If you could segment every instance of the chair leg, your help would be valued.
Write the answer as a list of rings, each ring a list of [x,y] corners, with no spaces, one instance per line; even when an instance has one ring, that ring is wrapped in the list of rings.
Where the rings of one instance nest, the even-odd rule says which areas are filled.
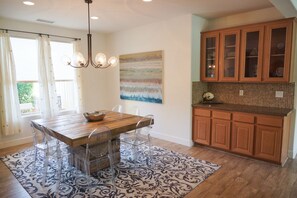
[[[152,157],[150,156],[152,156],[151,147],[151,139],[149,133],[148,135],[148,152],[147,161],[147,165],[150,166],[151,164]]]
[[[45,162],[44,160],[43,172],[42,185],[43,188],[45,185],[46,180],[48,165],[48,158],[46,155],[44,158]]]
[[[110,139],[108,142],[108,155],[110,166],[111,176],[112,188],[114,191],[115,187],[115,178],[114,163],[114,155],[112,145],[112,143]]]
[[[57,181],[56,192],[56,197],[60,197],[59,196],[60,189],[61,179],[62,181],[61,176],[63,164],[63,160],[60,155],[59,157],[58,155],[57,160],[58,167],[57,174],[57,179],[58,183]]]
[[[34,162],[32,172],[34,175],[36,171],[37,154],[37,150],[35,147],[34,154]]]

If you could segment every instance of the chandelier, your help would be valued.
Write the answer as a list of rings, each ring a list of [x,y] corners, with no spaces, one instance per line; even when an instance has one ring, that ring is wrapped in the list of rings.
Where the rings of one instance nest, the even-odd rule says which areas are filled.
[[[67,61],[66,61],[69,66],[76,68],[85,68],[91,65],[95,68],[105,69],[111,66],[116,66],[118,62],[118,59],[114,56],[110,57],[107,62],[105,54],[101,53],[98,53],[95,57],[94,61],[93,63],[92,56],[92,36],[90,32],[90,3],[92,3],[92,0],[85,0],[85,4],[86,2],[88,5],[88,28],[87,41],[88,51],[88,55],[87,62],[85,59],[82,54],[82,53],[79,52],[75,54],[74,55],[71,61],[69,58]]]

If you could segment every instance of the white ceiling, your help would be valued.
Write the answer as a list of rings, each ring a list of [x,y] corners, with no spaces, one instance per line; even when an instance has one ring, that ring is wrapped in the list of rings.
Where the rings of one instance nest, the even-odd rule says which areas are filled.
[[[203,17],[209,19],[225,16],[237,13],[272,7],[271,0],[154,0],[149,3],[138,0],[93,0],[91,7],[91,16],[98,16],[100,20],[91,20],[91,27],[92,31],[109,32],[113,32],[162,20],[181,15],[192,13]],[[39,23],[35,19],[40,19],[54,21],[52,25],[78,29],[87,29],[87,4],[82,0],[30,0],[36,3],[34,6],[26,6],[22,4],[22,0],[0,0],[0,17],[9,18]]]

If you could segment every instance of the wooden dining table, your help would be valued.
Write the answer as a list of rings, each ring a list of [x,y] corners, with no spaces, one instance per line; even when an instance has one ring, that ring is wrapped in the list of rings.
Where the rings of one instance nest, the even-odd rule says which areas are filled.
[[[136,129],[136,125],[141,119],[145,119],[139,127],[144,127],[152,124],[149,118],[146,118],[142,116],[135,115],[116,112],[110,111],[103,111],[106,115],[102,121],[88,122],[82,114],[75,114],[58,116],[53,118],[47,119],[38,119],[30,121],[35,123],[38,130],[42,131],[42,127],[45,127],[50,130],[57,139],[65,143],[71,147],[76,147],[84,145],[88,143],[88,137],[92,131],[103,126],[108,128],[112,132],[113,141],[118,141],[120,134],[129,131]],[[106,144],[107,139],[99,139],[97,144]],[[119,155],[119,145],[117,149]],[[119,161],[119,157],[118,159],[115,161]],[[104,168],[103,166],[99,169]]]
[[[88,122],[82,114],[75,114],[58,116],[53,118],[47,119],[38,119],[31,121],[40,126],[39,130],[42,130],[42,126],[50,130],[55,134],[56,138],[70,146],[75,147],[86,144],[88,141],[88,137],[93,130],[102,126],[108,127],[111,132],[113,137],[117,137],[122,133],[129,131],[134,130],[138,121],[145,117],[135,115],[116,112],[110,111],[104,111],[106,115],[102,121]],[[151,119],[147,118],[140,127],[146,126],[150,124],[150,120]]]

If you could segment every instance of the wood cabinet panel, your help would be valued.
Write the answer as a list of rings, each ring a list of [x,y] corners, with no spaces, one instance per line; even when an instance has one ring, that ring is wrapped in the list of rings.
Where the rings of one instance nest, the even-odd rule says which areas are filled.
[[[196,116],[194,117],[193,138],[194,142],[200,143],[206,145],[210,145],[210,122],[211,122],[210,118]]]
[[[230,125],[231,125],[230,121],[217,119],[213,119],[212,121],[211,140],[211,145],[218,148],[229,150],[230,148]]]
[[[227,120],[231,120],[231,114],[230,112],[218,111],[212,111],[212,117],[215,118]]]
[[[201,109],[195,108],[194,111],[194,115],[199,116],[210,117],[211,115],[211,111],[207,109]]]
[[[283,118],[281,117],[273,116],[259,115],[261,116],[257,116],[257,124],[265,125],[269,126],[282,127],[283,125]]]
[[[254,115],[245,113],[238,112],[234,112],[233,115],[233,120],[235,121],[249,123],[254,123]]]
[[[281,146],[282,133],[282,129],[281,128],[266,126],[258,125],[256,128],[256,132],[255,153],[255,157],[268,160],[274,161],[276,162],[280,162]]]
[[[243,123],[237,122],[233,122],[232,129],[232,139],[231,150],[237,153],[248,155],[253,155],[253,147],[254,133],[254,124]]]

